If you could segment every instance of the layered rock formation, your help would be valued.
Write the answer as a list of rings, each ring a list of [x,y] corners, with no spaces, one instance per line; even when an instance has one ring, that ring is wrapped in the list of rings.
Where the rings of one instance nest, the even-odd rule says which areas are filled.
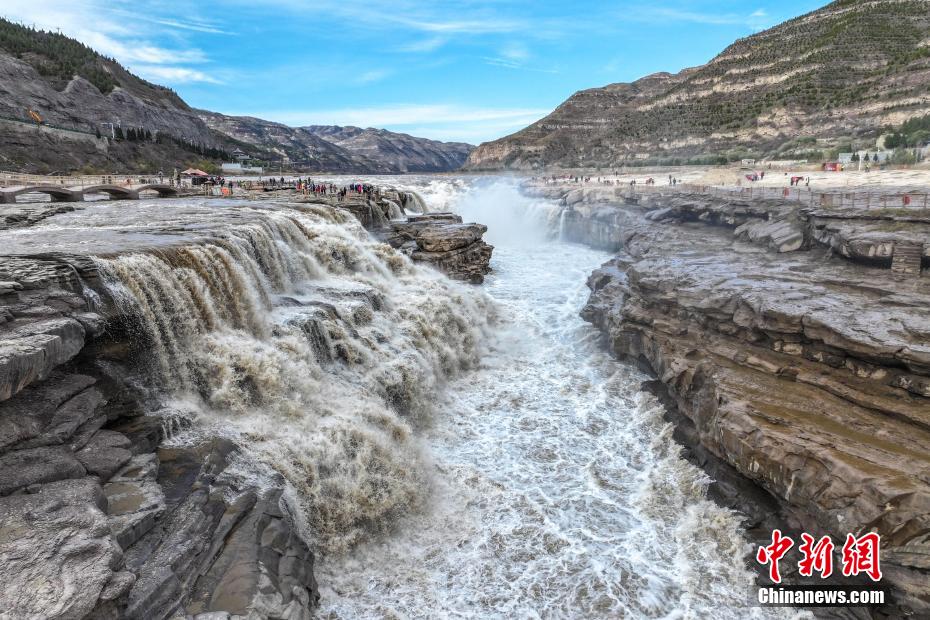
[[[422,207],[422,200],[414,194],[387,189],[379,190],[376,197],[368,198],[352,194],[344,199],[332,199],[324,197],[304,198],[301,202],[324,204],[351,212],[364,227],[393,247],[411,258],[414,262],[427,265],[440,271],[453,279],[480,285],[484,280],[484,276],[491,272],[490,263],[493,247],[482,240],[488,226],[476,223],[463,223],[462,217],[452,213],[417,213]]]
[[[465,162],[468,156],[475,147],[466,143],[436,141],[381,129],[371,128],[328,126],[308,126],[303,129],[351,152],[387,168],[392,172],[406,173],[427,172],[444,172],[458,170]]]
[[[26,258],[4,257],[0,263],[0,517],[0,570],[5,586],[0,594],[0,606],[7,616],[21,618],[158,618],[226,612],[243,615],[257,613],[266,617],[306,618],[318,595],[312,572],[313,555],[297,535],[281,505],[282,484],[251,486],[229,470],[239,450],[227,440],[212,440],[186,448],[161,448],[166,429],[163,419],[143,415],[150,407],[149,396],[132,382],[123,325],[114,316],[92,260],[70,255],[39,255]]]
[[[928,239],[927,226],[876,234],[877,215],[802,210],[792,203],[727,201],[699,195],[625,196],[612,189],[564,190],[549,187],[537,190],[570,203],[563,224],[563,237],[621,252],[589,279],[592,294],[583,316],[603,330],[609,349],[619,356],[638,361],[653,372],[677,412],[678,438],[690,446],[689,454],[721,482],[713,491],[720,500],[745,511],[760,537],[768,537],[774,525],[845,540],[846,534],[876,531],[882,535],[882,566],[893,600],[876,614],[927,613],[930,608],[930,539],[930,462],[925,449],[930,436],[930,291],[923,277],[893,277],[888,264],[867,267],[904,234],[909,242]]]
[[[514,134],[479,146],[470,156],[466,168],[477,169],[616,166],[620,163],[647,160],[715,162],[733,150],[785,158],[807,158],[804,153],[836,145],[840,138],[875,137],[879,129],[930,112],[930,42],[925,35],[930,22],[930,3],[926,0],[884,0],[865,2],[837,0],[822,8],[736,42],[705,65],[684,70],[677,74],[657,73],[631,83],[620,83],[578,92],[543,119]]]
[[[491,270],[490,263],[493,247],[483,241],[482,237],[487,230],[487,226],[474,223],[465,224],[460,216],[450,213],[432,213],[424,215],[411,216],[405,221],[392,221],[390,231],[386,236],[386,241],[393,247],[408,255],[416,262],[428,264],[455,279],[480,284]]]

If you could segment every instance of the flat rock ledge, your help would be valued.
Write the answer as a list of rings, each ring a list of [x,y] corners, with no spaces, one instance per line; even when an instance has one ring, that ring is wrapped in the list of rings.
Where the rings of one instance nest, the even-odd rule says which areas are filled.
[[[0,257],[0,582],[0,616],[6,618],[133,619],[255,617],[308,619],[320,596],[313,575],[313,554],[296,532],[281,500],[283,482],[273,480],[259,488],[242,482],[231,470],[240,452],[231,442],[215,439],[185,448],[161,448],[164,430],[160,419],[144,415],[149,403],[129,380],[127,352],[106,318],[107,304],[92,261],[78,256],[38,255],[29,257]]]
[[[582,316],[601,330],[611,352],[637,362],[657,377],[649,387],[667,400],[678,439],[686,445],[686,454],[718,480],[710,491],[717,500],[744,513],[749,534],[765,541],[774,526],[845,540],[846,533],[879,532],[882,537],[882,566],[892,601],[862,617],[922,617],[930,614],[930,425],[930,285],[925,277],[889,273],[883,243],[923,242],[928,230],[919,225],[902,227],[873,213],[821,213],[774,201],[727,201],[696,195],[648,196],[632,201],[614,189],[549,195],[562,200],[566,212],[564,237],[619,253],[589,278],[591,296]],[[555,188],[538,188],[548,196]]]

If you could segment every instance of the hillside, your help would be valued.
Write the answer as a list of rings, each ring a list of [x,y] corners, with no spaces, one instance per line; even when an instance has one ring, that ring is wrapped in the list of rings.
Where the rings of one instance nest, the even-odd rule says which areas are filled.
[[[707,64],[674,74],[658,73],[630,83],[617,83],[576,93],[545,118],[513,135],[482,145],[470,155],[467,169],[529,169],[550,166],[611,166],[626,162],[707,163],[746,156],[803,157],[806,153],[861,139],[874,138],[884,126],[898,125],[912,117],[930,112],[930,0],[838,0],[821,9],[735,42]]]
[[[199,117],[213,129],[247,144],[272,151],[278,160],[285,155],[293,166],[308,170],[353,173],[440,172],[454,170],[462,166],[474,146],[461,143],[445,143],[411,136],[382,129],[330,126],[293,127],[253,117],[230,116],[198,109]]]
[[[459,169],[464,163],[474,146],[463,143],[435,141],[380,129],[369,128],[328,126],[311,126],[302,128],[332,143],[372,160],[382,162],[402,172],[434,172]]]
[[[380,130],[349,128],[293,128],[267,121],[194,110],[172,90],[138,78],[115,61],[64,35],[36,30],[0,19],[0,169],[36,173],[65,173],[81,171],[154,173],[195,165],[208,168],[229,157],[230,152],[240,147],[254,158],[276,166],[285,154],[296,169],[318,172],[385,173],[453,170],[461,166],[472,146],[441,143]],[[141,130],[142,139],[127,139],[129,130]],[[37,113],[44,125],[38,130],[29,112]]]

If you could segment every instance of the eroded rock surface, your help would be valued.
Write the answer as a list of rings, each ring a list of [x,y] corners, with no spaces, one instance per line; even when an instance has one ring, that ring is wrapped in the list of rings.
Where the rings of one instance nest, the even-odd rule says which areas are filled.
[[[217,440],[182,448],[160,448],[164,431],[161,420],[142,414],[150,405],[147,395],[131,385],[123,330],[90,259],[78,256],[38,255],[0,258],[0,581],[0,616],[14,618],[171,618],[213,613],[246,617],[308,618],[319,597],[312,570],[313,555],[282,508],[283,481],[273,479],[260,486],[244,482],[228,468],[240,455],[233,443]]]
[[[848,532],[876,531],[882,535],[884,577],[893,590],[893,601],[880,614],[928,613],[930,602],[930,457],[925,449],[930,439],[930,291],[926,278],[894,278],[887,268],[870,267],[819,239],[823,215],[785,204],[728,202],[707,197],[675,195],[628,201],[618,197],[610,205],[598,200],[575,201],[569,206],[563,235],[621,253],[590,277],[591,296],[583,316],[601,329],[612,352],[651,368],[681,416],[679,437],[690,442],[696,458],[716,475],[715,467],[731,468],[743,480],[755,483],[775,501],[771,506],[782,526],[844,540]],[[759,512],[760,500],[731,485],[722,500],[749,513]],[[830,227],[846,230],[846,238],[857,238],[872,226],[870,219],[848,217]]]
[[[491,270],[490,263],[493,247],[481,240],[487,229],[485,225],[473,223],[465,224],[460,216],[449,213],[431,213],[409,217],[406,221],[393,221],[385,240],[392,246],[410,256],[414,261],[429,264],[453,278],[473,283],[481,283]]]

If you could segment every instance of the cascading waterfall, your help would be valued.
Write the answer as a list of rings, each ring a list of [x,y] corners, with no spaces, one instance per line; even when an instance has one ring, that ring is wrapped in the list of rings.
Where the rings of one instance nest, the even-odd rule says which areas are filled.
[[[416,191],[406,191],[403,195],[405,209],[418,213],[424,213],[427,211],[427,207],[421,196]]]
[[[165,398],[167,412],[182,410],[193,416],[196,432],[230,434],[251,456],[284,476],[309,541],[325,552],[344,551],[390,521],[387,516],[419,507],[429,487],[414,430],[429,418],[436,390],[447,378],[473,366],[480,356],[491,308],[480,291],[455,284],[436,273],[417,267],[385,245],[372,241],[351,216],[322,206],[256,211],[254,219],[194,244],[97,260],[113,299],[129,319],[141,324],[153,376]]]
[[[384,200],[388,206],[388,215],[391,220],[400,220],[404,219],[404,213],[400,206],[395,202],[390,200],[384,199]]]

